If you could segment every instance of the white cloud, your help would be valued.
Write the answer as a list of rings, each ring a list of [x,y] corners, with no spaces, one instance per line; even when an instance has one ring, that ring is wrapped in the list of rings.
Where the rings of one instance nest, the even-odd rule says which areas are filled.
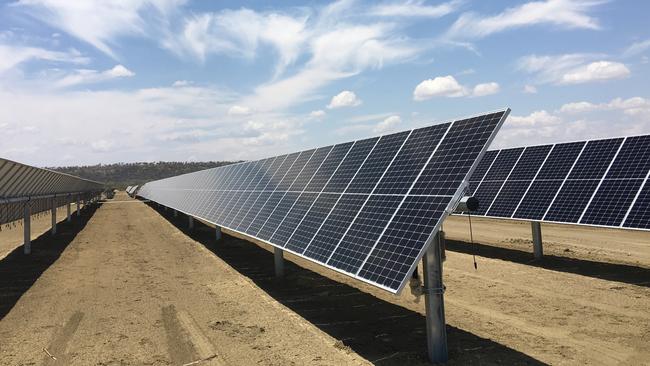
[[[555,116],[544,110],[534,111],[530,115],[526,116],[518,116],[514,115],[509,117],[506,123],[511,126],[522,127],[520,126],[533,127],[537,127],[552,126],[561,123],[561,119],[559,117]]]
[[[525,85],[523,91],[524,93],[529,94],[535,94],[537,93],[537,89],[535,86],[531,85]]]
[[[495,33],[517,28],[542,24],[552,25],[564,28],[600,29],[597,19],[587,14],[597,6],[605,2],[597,0],[548,0],[546,1],[534,1],[514,7],[509,8],[496,15],[490,16],[479,15],[474,13],[463,13],[447,32],[446,39],[479,39]]]
[[[439,18],[456,11],[462,2],[457,0],[456,0],[435,5],[425,5],[423,0],[407,0],[409,1],[387,3],[376,5],[369,10],[369,15],[393,17],[416,17]]]
[[[414,100],[421,101],[435,97],[461,97],[467,95],[467,91],[466,88],[459,84],[453,76],[449,75],[448,76],[436,77],[433,79],[427,79],[418,84],[414,90],[413,95]]]
[[[73,50],[66,52],[53,51],[41,48],[31,47],[17,46],[5,44],[0,44],[0,74],[14,68],[20,64],[35,59],[69,63],[76,64],[85,64],[89,62],[88,58],[81,56],[78,51]]]
[[[162,30],[158,32],[148,32],[150,27],[167,23],[167,18],[186,0],[146,0],[112,1],[90,0],[80,1],[38,0],[20,0],[13,5],[25,9],[27,14],[90,44],[111,57],[117,58],[111,47],[118,37],[132,35],[146,37],[154,33],[160,38]]]
[[[454,97],[475,96],[477,97],[490,95],[498,93],[500,89],[499,83],[493,82],[478,84],[472,88],[462,85],[451,75],[448,75],[425,80],[416,86],[413,93],[413,99],[417,101],[421,101],[436,97]]]
[[[59,88],[68,87],[81,84],[85,84],[101,82],[113,79],[120,78],[131,77],[136,74],[122,65],[117,65],[112,68],[101,72],[95,70],[83,69],[77,70],[73,73],[65,76],[53,82],[54,86]]]
[[[330,102],[327,106],[328,109],[335,109],[345,107],[354,107],[360,105],[362,102],[356,95],[353,91],[344,90],[338,94],[333,97]]]
[[[556,111],[539,110],[523,116],[510,116],[497,136],[491,148],[501,148],[511,146],[519,146],[580,140],[596,138],[609,138],[613,136],[646,134],[650,133],[650,99],[642,97],[634,97],[630,98],[615,98],[608,102],[598,103],[585,101],[568,103],[564,104]]]
[[[641,115],[650,116],[650,99],[639,97],[634,97],[626,99],[617,98],[605,103],[593,103],[584,101],[578,102],[567,103],[561,106],[558,112],[573,114],[588,113],[598,111],[621,111],[628,115]]]
[[[522,70],[535,76],[536,82],[541,83],[566,84],[574,84],[623,78],[629,76],[630,71],[624,64],[617,62],[602,60],[597,60],[604,55],[592,54],[566,54],[553,56],[547,55],[543,56],[531,55],[520,58],[517,63],[517,67]]]
[[[494,82],[488,82],[490,83],[485,83],[476,85],[473,89],[473,91],[472,95],[475,96],[485,96],[495,94],[499,92],[500,91],[500,87],[498,83]]]
[[[172,86],[177,87],[181,87],[188,86],[192,84],[192,82],[187,80],[176,80],[172,85]]]
[[[563,75],[560,82],[564,84],[575,84],[596,81],[615,79],[619,79],[627,77],[630,75],[630,70],[623,64],[618,62],[604,61],[598,61],[582,66]]]
[[[0,122],[16,133],[17,138],[0,139],[0,149],[3,157],[31,164],[51,166],[67,163],[63,156],[75,156],[75,163],[84,164],[113,161],[145,161],[176,160],[180,157],[195,156],[201,160],[233,160],[257,158],[287,152],[287,141],[303,134],[304,119],[281,114],[253,113],[243,123],[240,117],[230,117],[227,112],[239,96],[228,91],[211,87],[164,87],[119,91],[71,90],[67,89],[26,91],[22,89],[6,88],[0,84],[0,105],[10,107],[0,108]],[[25,141],[33,141],[35,135],[39,142],[25,149]],[[119,142],[108,137],[98,137],[98,130],[101,136],[120,136]],[[24,131],[25,126],[32,128],[31,132]]]
[[[115,143],[102,139],[91,142],[91,144],[90,144],[92,151],[97,152],[106,152],[110,151],[113,147]]]
[[[250,115],[252,112],[250,108],[244,106],[234,105],[233,106],[229,108],[228,113],[229,115],[234,116],[241,116]]]
[[[323,110],[314,110],[309,113],[309,118],[315,119],[319,119],[324,117],[326,114],[327,113]]]
[[[623,56],[625,57],[629,57],[637,55],[643,53],[647,50],[650,49],[650,39],[642,41],[636,42],[632,44],[624,51]]]
[[[402,121],[401,117],[397,115],[393,115],[393,116],[388,117],[379,123],[374,127],[373,131],[377,133],[385,133],[394,130]]]

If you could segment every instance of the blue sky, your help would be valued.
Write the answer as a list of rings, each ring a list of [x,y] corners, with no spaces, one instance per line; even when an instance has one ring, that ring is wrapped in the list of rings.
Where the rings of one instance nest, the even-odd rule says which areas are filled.
[[[252,159],[431,124],[509,106],[512,114],[492,146],[496,148],[601,137],[650,133],[650,29],[647,25],[650,3],[646,1],[567,0],[525,1],[380,1],[294,2],[147,0],[99,1],[18,0],[0,3],[0,157],[43,166],[142,161]]]

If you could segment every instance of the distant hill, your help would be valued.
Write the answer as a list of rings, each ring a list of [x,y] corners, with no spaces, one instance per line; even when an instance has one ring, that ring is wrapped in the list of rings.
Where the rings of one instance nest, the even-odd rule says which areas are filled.
[[[88,166],[77,166],[59,167],[47,168],[49,169],[73,175],[88,179],[105,183],[110,187],[123,189],[130,185],[140,184],[177,175],[198,171],[230,164],[235,162],[221,161],[210,161],[208,162],[178,162],[130,163],[104,164]]]

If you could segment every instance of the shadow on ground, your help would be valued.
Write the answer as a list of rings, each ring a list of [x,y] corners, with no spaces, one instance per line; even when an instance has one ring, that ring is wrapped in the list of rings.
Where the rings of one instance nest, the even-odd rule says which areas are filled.
[[[15,305],[23,294],[28,291],[45,270],[49,268],[84,227],[96,211],[97,206],[93,205],[82,209],[80,218],[74,215],[71,223],[64,221],[57,224],[57,235],[52,237],[49,231],[45,232],[32,242],[31,246],[32,252],[28,255],[24,254],[22,245],[16,248],[4,258],[0,260],[0,319],[4,318]],[[15,230],[22,230],[22,226],[14,229]]]
[[[197,222],[195,231],[187,232],[187,219],[184,214],[175,219],[170,211],[157,210],[170,222],[210,250],[236,270],[253,281],[258,286],[279,302],[336,339],[340,340],[339,347],[347,347],[369,361],[379,365],[408,365],[426,364],[426,334],[424,316],[418,313],[385,301],[345,284],[340,283],[296,265],[289,261],[285,262],[285,278],[280,280],[274,277],[273,254],[253,243],[226,235],[218,244],[214,242],[214,230]],[[544,364],[520,352],[454,327],[447,326],[450,364],[467,365],[541,365]]]
[[[650,287],[650,269],[636,266],[621,264],[601,262],[551,255],[546,255],[540,260],[533,260],[533,253],[508,248],[504,248],[482,244],[471,244],[463,241],[447,240],[446,241],[446,248],[451,251],[469,254],[475,254],[478,256],[503,260],[561,272],[572,273],[580,275],[641,286]]]

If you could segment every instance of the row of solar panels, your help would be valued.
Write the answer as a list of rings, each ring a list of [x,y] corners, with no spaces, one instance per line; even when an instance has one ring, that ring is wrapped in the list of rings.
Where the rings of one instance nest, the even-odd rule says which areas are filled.
[[[479,199],[481,207],[475,214],[492,217],[638,229],[650,229],[650,135],[614,138],[487,151],[470,180],[470,192]]]
[[[103,190],[103,184],[69,175],[31,166],[0,158],[0,224],[9,223],[23,218],[25,205],[29,205],[32,215],[51,209],[53,203],[58,206],[73,202],[79,199],[88,199],[96,195]]]
[[[508,110],[423,128],[243,163],[235,164],[147,183],[139,190],[139,196],[232,230],[255,238],[320,264],[392,292],[400,291],[445,217],[453,208],[463,192],[463,183],[468,177],[506,117]]]
[[[102,189],[102,184],[100,183],[65,174],[23,164],[0,158],[0,199],[23,197],[30,197],[42,195],[62,194],[73,192],[98,191]]]

